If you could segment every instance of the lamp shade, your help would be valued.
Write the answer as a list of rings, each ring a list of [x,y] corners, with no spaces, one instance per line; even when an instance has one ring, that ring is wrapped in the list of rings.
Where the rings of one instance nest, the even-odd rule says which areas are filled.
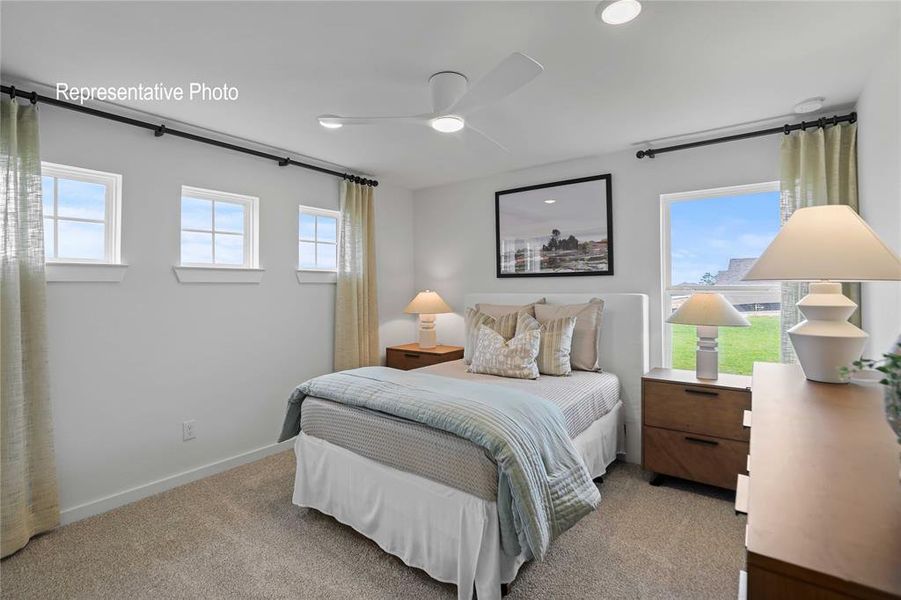
[[[425,290],[418,293],[414,299],[408,304],[404,310],[405,313],[418,314],[437,314],[454,312],[452,310],[435,291]]]
[[[707,326],[750,326],[749,321],[736,310],[721,294],[712,292],[696,292],[686,301],[667,319],[668,323]]]
[[[796,210],[745,276],[743,280],[852,281],[901,280],[901,261],[854,210],[844,204],[803,208]]]

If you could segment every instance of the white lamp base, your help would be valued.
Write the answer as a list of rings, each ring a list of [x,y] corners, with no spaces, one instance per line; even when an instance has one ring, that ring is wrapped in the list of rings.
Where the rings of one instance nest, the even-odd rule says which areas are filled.
[[[805,376],[810,380],[829,383],[847,383],[847,379],[841,376],[840,368],[848,366],[860,357],[869,335],[846,320],[858,306],[841,293],[841,284],[830,282],[810,283],[810,293],[796,304],[807,319],[790,329],[788,333]]]
[[[717,343],[718,327],[714,326],[696,326],[698,339],[696,355],[696,378],[701,379],[716,380],[718,377],[718,348]]]
[[[435,315],[431,314],[420,314],[419,319],[419,344],[420,348],[429,349],[437,347],[437,337],[435,325]]]

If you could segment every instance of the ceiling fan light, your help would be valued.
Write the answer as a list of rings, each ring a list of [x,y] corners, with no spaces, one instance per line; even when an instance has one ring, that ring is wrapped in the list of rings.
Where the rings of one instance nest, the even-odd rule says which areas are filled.
[[[323,127],[331,129],[337,129],[343,127],[342,123],[334,121],[333,119],[338,118],[333,115],[325,115],[318,118],[318,123]]]
[[[638,0],[617,0],[608,4],[602,9],[600,4],[598,8],[601,20],[607,24],[618,25],[626,23],[634,19],[640,14],[642,7]]]
[[[460,131],[465,125],[465,121],[461,117],[449,115],[435,118],[430,123],[431,127],[437,131],[443,133],[450,133]]]

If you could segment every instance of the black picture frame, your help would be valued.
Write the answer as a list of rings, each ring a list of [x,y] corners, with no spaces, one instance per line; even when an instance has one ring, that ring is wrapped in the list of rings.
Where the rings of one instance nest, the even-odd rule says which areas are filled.
[[[549,277],[600,276],[614,276],[614,247],[612,201],[612,174],[603,174],[510,189],[495,192],[496,278]],[[606,197],[606,244],[607,266],[606,270],[543,272],[502,272],[501,229],[501,200],[502,196],[542,189],[574,185],[595,181],[605,181]],[[599,203],[604,200],[599,198]]]

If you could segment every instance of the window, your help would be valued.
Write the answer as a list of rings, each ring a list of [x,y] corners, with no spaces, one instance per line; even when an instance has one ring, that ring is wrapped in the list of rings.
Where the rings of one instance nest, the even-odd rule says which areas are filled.
[[[779,182],[774,182],[666,195],[662,195],[662,247],[664,364],[673,368],[691,370],[695,369],[696,332],[694,326],[666,324],[666,319],[696,290],[719,291],[750,320],[751,328],[722,327],[719,331],[720,372],[750,374],[754,361],[780,361],[780,311],[781,295],[779,282],[743,282],[742,277],[772,240],[781,226]]]
[[[181,198],[181,255],[180,262],[182,266],[192,266],[234,268],[258,268],[257,247],[258,198],[228,193],[183,186]]]
[[[301,206],[299,216],[298,244],[299,270],[337,271],[337,246],[340,215],[337,211]]]
[[[44,230],[45,258],[48,263],[76,263],[121,264],[120,222],[122,175],[42,162],[42,187]]]

